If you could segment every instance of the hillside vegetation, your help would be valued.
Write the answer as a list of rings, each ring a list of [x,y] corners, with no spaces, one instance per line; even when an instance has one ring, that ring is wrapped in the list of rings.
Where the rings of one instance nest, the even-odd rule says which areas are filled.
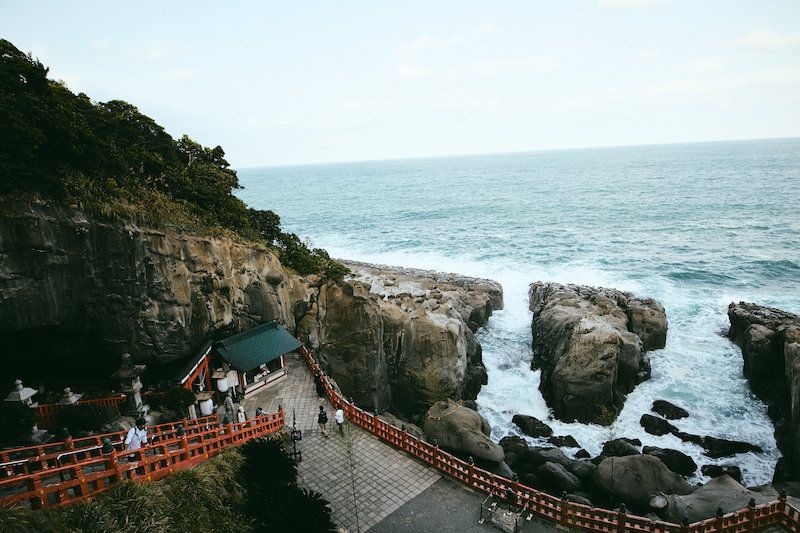
[[[10,42],[0,39],[0,193],[2,197],[77,206],[98,216],[131,216],[147,222],[166,223],[212,233],[232,232],[243,239],[266,244],[276,250],[283,264],[303,275],[317,273],[339,280],[349,270],[329,258],[325,250],[308,246],[294,234],[281,232],[279,216],[272,211],[251,209],[232,193],[240,187],[235,170],[230,168],[221,147],[210,148],[202,146],[185,135],[176,141],[162,127],[131,104],[120,100],[94,102],[84,93],[75,95],[61,82],[47,79],[48,69],[29,54],[22,53]]]

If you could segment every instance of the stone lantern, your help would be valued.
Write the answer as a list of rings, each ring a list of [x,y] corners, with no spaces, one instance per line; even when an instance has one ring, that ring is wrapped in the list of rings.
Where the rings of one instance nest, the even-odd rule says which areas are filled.
[[[57,405],[73,405],[77,404],[80,399],[83,395],[73,393],[69,387],[64,388],[64,393],[60,400],[57,403]]]
[[[121,365],[119,369],[111,375],[111,379],[118,379],[121,385],[121,390],[126,396],[126,404],[123,414],[128,416],[137,417],[145,417],[149,409],[148,405],[143,405],[140,392],[142,387],[140,376],[146,369],[146,365],[135,365],[132,360],[132,356],[128,353],[124,353],[121,358]]]
[[[20,402],[31,408],[39,406],[37,402],[33,402],[32,397],[39,392],[37,389],[26,387],[24,387],[21,380],[17,379],[14,384],[14,390],[6,397],[4,401],[13,402]]]
[[[3,400],[9,402],[18,402],[30,408],[34,408],[38,407],[38,402],[34,402],[32,397],[38,393],[38,389],[24,387],[21,380],[17,379],[15,382],[15,389]],[[43,444],[53,437],[45,430],[40,430],[36,424],[32,425],[31,441],[36,444]]]

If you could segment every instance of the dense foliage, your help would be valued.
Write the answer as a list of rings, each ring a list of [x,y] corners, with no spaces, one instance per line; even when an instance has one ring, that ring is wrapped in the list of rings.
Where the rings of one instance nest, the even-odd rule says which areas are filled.
[[[281,232],[279,217],[274,212],[251,209],[232,193],[240,187],[236,172],[228,166],[222,147],[206,148],[186,136],[176,141],[158,124],[129,103],[119,100],[95,104],[83,93],[75,95],[61,82],[47,79],[48,69],[31,56],[21,52],[8,41],[0,39],[0,195],[30,197],[81,207],[95,213],[136,215],[153,221],[171,223],[203,230],[231,230],[249,240],[264,242],[277,249],[282,262],[301,274],[320,273],[339,280],[348,270],[329,258],[325,250],[310,248],[295,235]]]
[[[328,504],[319,494],[299,489],[296,484],[296,466],[276,440],[256,439],[239,448],[227,448],[217,457],[193,469],[178,472],[158,482],[121,482],[98,498],[72,505],[37,511],[21,508],[0,507],[0,532],[37,533],[41,531],[95,533],[182,533],[188,531],[231,533],[253,533],[265,531],[300,531],[312,533],[324,533],[336,531]]]
[[[0,447],[5,446],[16,446],[30,439],[31,432],[32,428],[37,422],[35,410],[19,402],[10,402],[0,401],[0,427],[3,429],[0,432]]]

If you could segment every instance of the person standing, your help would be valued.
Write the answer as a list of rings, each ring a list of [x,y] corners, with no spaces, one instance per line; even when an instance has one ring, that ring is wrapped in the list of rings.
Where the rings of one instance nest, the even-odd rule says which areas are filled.
[[[237,421],[240,423],[244,424],[247,420],[247,418],[244,407],[240,405],[238,409],[237,416]]]
[[[328,416],[322,405],[319,406],[318,422],[321,432],[325,438],[328,438],[328,433],[326,429],[326,425],[328,421]]]
[[[344,415],[343,411],[340,407],[336,412],[335,415],[335,420],[339,431],[343,436],[343,431]]]
[[[224,407],[227,419],[231,421],[235,420],[235,409],[234,402],[232,397],[232,393],[230,391],[225,398],[224,403]]]
[[[133,452],[141,448],[143,444],[147,444],[147,435],[146,422],[143,417],[139,417],[136,421],[135,426],[130,429],[127,434],[124,443],[126,446],[126,452]],[[134,460],[136,456],[132,453],[129,453],[128,458],[130,460]]]

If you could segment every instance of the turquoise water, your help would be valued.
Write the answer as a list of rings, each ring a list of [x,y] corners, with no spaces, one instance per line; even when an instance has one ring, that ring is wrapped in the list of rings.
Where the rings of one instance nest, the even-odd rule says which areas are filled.
[[[327,249],[334,257],[463,273],[495,279],[503,284],[506,305],[479,334],[490,379],[478,398],[481,413],[491,422],[495,440],[518,430],[509,420],[518,411],[547,421],[558,434],[572,434],[593,455],[610,436],[639,437],[646,444],[679,449],[693,456],[698,464],[730,463],[742,466],[747,484],[769,482],[778,454],[764,405],[752,396],[742,374],[741,352],[718,333],[727,328],[727,305],[733,301],[749,301],[800,313],[800,139],[771,140],[591,149],[245,169],[239,171],[240,197],[252,207],[274,210],[281,218],[283,228]],[[612,429],[553,421],[538,391],[539,374],[530,370],[530,313],[527,309],[527,285],[539,280],[612,287],[655,298],[665,306],[669,322],[667,348],[651,353],[653,379],[636,388]],[[686,407],[692,416],[674,423],[685,432],[751,441],[766,451],[716,461],[703,457],[699,448],[670,436],[654,437],[641,430],[638,420],[659,397]]]

